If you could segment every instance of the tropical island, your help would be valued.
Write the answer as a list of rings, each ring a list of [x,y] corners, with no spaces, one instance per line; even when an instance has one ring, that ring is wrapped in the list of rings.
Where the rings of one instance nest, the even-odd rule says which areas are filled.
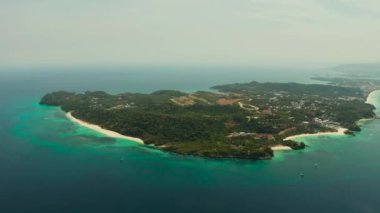
[[[356,131],[360,131],[357,121],[361,119],[371,119],[375,117],[374,108],[371,104],[365,103],[370,90],[378,89],[377,86],[362,88],[355,83],[355,87],[344,85],[339,85],[338,79],[318,79],[325,81],[333,81],[336,85],[316,84],[282,83],[262,83],[256,82],[221,85],[212,87],[210,91],[201,91],[190,93],[168,90],[157,91],[150,94],[132,93],[125,93],[113,95],[100,91],[80,93],[61,91],[51,93],[46,95],[41,99],[40,104],[52,106],[59,106],[71,119],[75,119],[89,125],[97,125],[101,128],[109,130],[133,140],[147,144],[166,151],[182,154],[216,158],[267,159],[272,158],[277,148],[305,149],[305,143],[293,141],[291,136],[316,133],[337,132],[354,136]]]

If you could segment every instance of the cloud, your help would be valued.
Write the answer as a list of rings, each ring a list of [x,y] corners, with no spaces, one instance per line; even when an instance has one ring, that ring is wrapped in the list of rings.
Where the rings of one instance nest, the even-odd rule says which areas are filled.
[[[375,16],[380,8],[380,2],[373,0],[222,0],[104,0],[82,1],[69,0],[65,1],[52,0],[48,1],[38,0],[0,1],[0,26],[1,32],[0,47],[0,64],[42,64],[46,63],[69,64],[103,63],[107,64],[150,63],[186,63],[234,64],[311,63],[330,63],[363,62],[379,60],[380,50],[377,44],[380,27],[380,20]]]
[[[285,1],[281,0],[248,0],[252,4],[240,12],[242,17],[261,20],[271,21],[279,23],[280,22],[312,22],[328,22],[335,21],[339,22],[350,17],[354,16],[355,19],[362,18],[375,19],[380,17],[380,1],[376,0],[289,0]]]
[[[379,1],[369,0],[318,0],[319,3],[324,7],[331,10],[344,15],[359,16],[364,16],[374,18],[380,18],[380,3]]]

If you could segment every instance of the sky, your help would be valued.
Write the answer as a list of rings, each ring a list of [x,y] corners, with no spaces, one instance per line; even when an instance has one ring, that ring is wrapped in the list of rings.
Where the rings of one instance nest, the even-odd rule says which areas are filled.
[[[380,61],[380,0],[374,0],[63,0],[0,0],[0,66],[89,65],[102,64],[106,65],[153,64],[202,64],[225,65],[326,65],[350,63],[368,63]]]

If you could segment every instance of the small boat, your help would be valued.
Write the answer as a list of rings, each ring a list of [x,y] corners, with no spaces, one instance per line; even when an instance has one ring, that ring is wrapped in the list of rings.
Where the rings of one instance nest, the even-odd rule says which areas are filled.
[[[300,177],[303,178],[304,178],[305,175],[302,173],[300,173]]]
[[[314,165],[315,168],[318,168],[319,166],[316,162]]]
[[[119,162],[120,160],[120,163],[124,162],[124,158],[120,158]]]

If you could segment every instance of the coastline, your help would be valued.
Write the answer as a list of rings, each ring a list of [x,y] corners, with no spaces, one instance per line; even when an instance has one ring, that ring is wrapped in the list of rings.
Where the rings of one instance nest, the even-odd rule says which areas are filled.
[[[74,117],[71,112],[67,112],[69,113],[66,113],[66,117],[73,122],[78,124],[89,129],[96,131],[105,135],[109,137],[116,138],[124,139],[135,142],[139,143],[144,144],[143,140],[142,140],[139,138],[132,137],[123,135],[119,133],[109,130],[103,128],[97,125],[86,122],[81,120]]]
[[[376,93],[380,93],[380,90],[376,90],[372,91],[367,97],[366,102],[368,104],[370,104],[376,107],[376,99],[377,98],[373,97]],[[358,125],[362,125],[367,123],[368,122],[375,120],[377,117],[376,115],[375,117],[366,119],[361,119],[358,121],[357,122]],[[377,108],[376,110],[375,108],[375,114],[376,112]]]
[[[366,102],[368,104],[374,105],[376,100],[373,96],[375,93],[380,92],[380,90],[375,90],[370,93],[369,94],[367,97]]]
[[[279,151],[292,150],[292,148],[288,146],[281,145],[278,145],[270,147],[273,151]]]
[[[362,119],[361,119],[355,123],[359,126],[362,126],[367,123],[374,120],[375,119],[377,118],[375,116],[374,118]]]
[[[336,130],[338,131],[336,132],[324,132],[316,133],[302,134],[291,136],[284,139],[284,141],[291,140],[296,140],[296,139],[301,137],[318,136],[342,136],[347,135],[344,133],[348,130],[345,128],[340,128]]]
[[[331,136],[335,135],[336,136],[342,136],[347,135],[344,133],[348,130],[344,128],[340,128],[336,130],[338,131],[336,132],[325,132],[310,134],[302,134],[291,136],[288,137],[284,139],[284,141],[289,140],[295,140],[301,137],[316,136]],[[373,96],[375,93],[380,92],[380,90],[375,90],[368,94],[366,101],[366,103],[375,106],[376,99]],[[373,120],[377,118],[375,116],[374,118],[370,118],[362,119],[358,120],[357,123],[365,123]]]
[[[119,138],[128,140],[139,143],[144,144],[143,139],[128,136],[109,130],[103,128],[97,125],[89,123],[74,117],[71,112],[67,112],[69,113],[66,113],[66,117],[72,121],[82,126],[98,132],[112,138]],[[284,141],[291,140],[297,140],[297,139],[302,137],[317,136],[342,136],[347,135],[344,133],[348,130],[345,128],[340,128],[335,132],[322,132],[316,133],[302,134],[290,136],[284,139]],[[376,100],[373,96],[375,93],[380,92],[380,90],[376,90],[374,91],[373,91],[367,96],[366,103],[373,105],[375,105]],[[281,145],[278,145],[270,147],[273,151],[279,151],[292,150],[292,148],[288,146]],[[364,123],[376,119],[374,118],[371,118],[367,119],[362,119],[356,122],[360,123]]]

